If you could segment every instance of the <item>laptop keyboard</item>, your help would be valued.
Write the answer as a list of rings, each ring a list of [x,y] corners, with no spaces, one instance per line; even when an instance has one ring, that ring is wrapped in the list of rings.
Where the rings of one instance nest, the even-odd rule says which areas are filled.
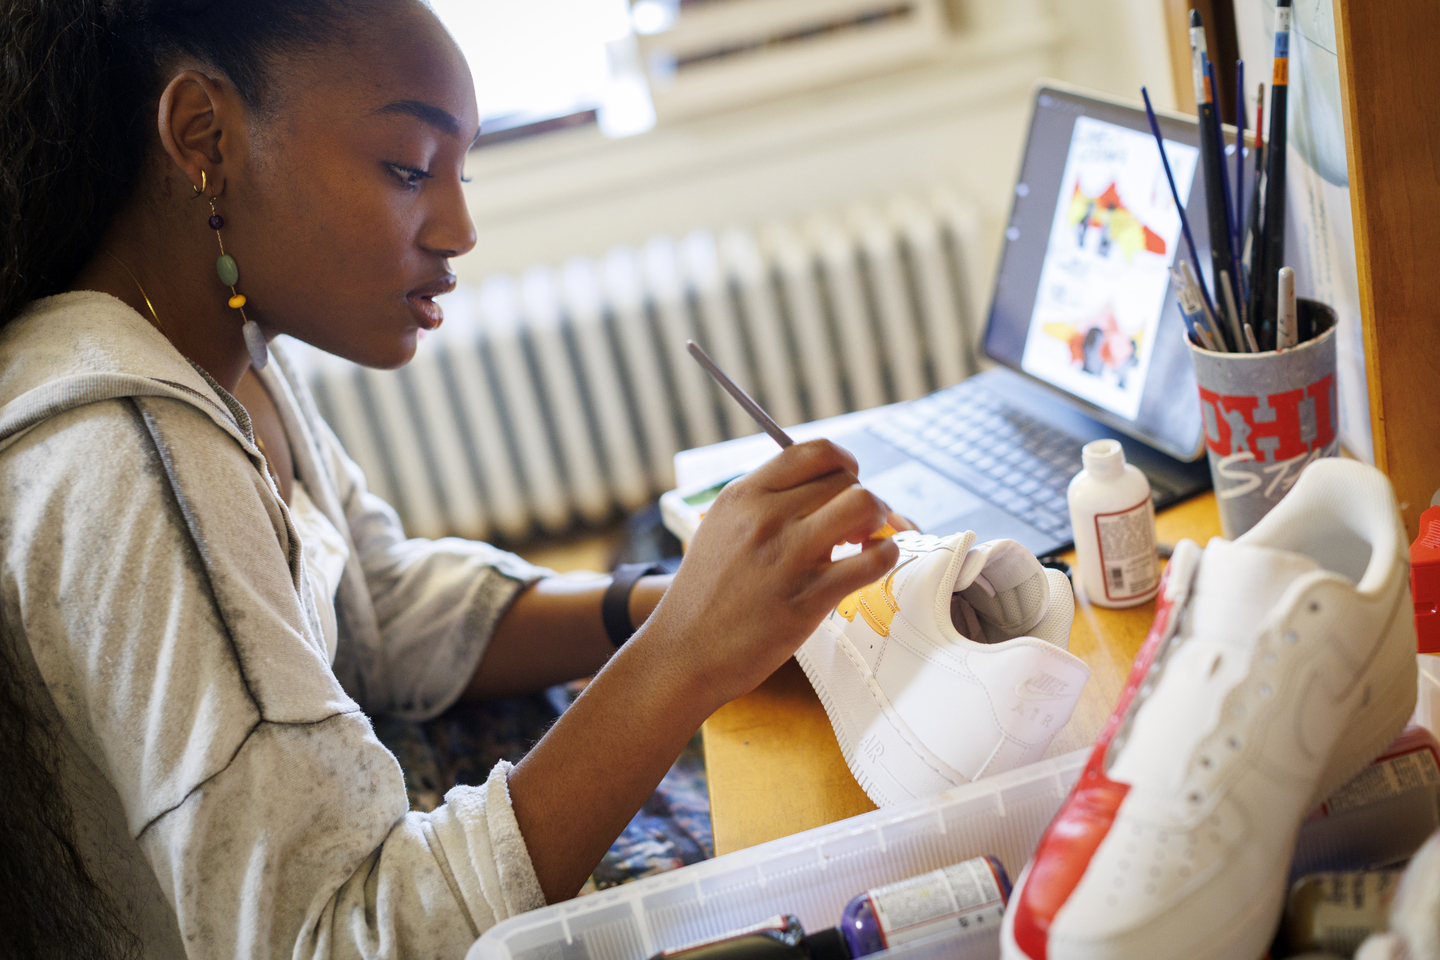
[[[1066,495],[1071,478],[1082,469],[1080,441],[1038,421],[1006,403],[989,390],[968,382],[917,400],[868,428],[875,435],[1038,529],[1066,541],[1073,540]]]

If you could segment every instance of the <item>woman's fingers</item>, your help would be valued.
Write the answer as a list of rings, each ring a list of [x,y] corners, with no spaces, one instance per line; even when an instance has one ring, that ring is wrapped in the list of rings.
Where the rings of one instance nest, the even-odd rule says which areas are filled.
[[[806,517],[821,509],[836,497],[857,484],[854,476],[846,472],[836,471],[810,480],[785,490],[766,493],[777,503],[787,516],[798,519]]]
[[[836,544],[847,542],[860,543],[870,538],[887,524],[889,511],[883,501],[857,484],[851,484],[802,520],[805,538],[815,549],[827,551]]]
[[[716,642],[683,647],[697,675],[728,698],[752,689],[805,639],[845,595],[885,575],[898,559],[898,546],[888,539],[869,539],[885,526],[890,512],[884,503],[856,483],[854,458],[832,443],[820,441],[790,448],[744,479],[726,487],[697,531],[687,559],[656,615],[665,621],[675,620],[678,637],[699,630]],[[831,560],[834,545],[847,541],[863,543],[859,552],[838,562]]]
[[[899,557],[899,547],[890,539],[867,540],[859,553],[830,563],[818,575],[812,586],[816,595],[823,598],[827,607],[833,607],[851,593],[883,577],[895,564]]]
[[[919,527],[906,517],[896,512],[892,509],[887,509],[887,517],[889,525],[897,531],[911,530],[912,531],[918,531]]]
[[[791,446],[753,472],[749,479],[763,488],[772,491],[786,490],[831,473],[849,474],[852,479],[858,475],[858,464],[849,452],[829,441],[824,439]]]

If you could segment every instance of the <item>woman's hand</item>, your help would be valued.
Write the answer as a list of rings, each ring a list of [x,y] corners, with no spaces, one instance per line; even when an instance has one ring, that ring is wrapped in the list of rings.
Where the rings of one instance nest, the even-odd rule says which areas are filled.
[[[850,454],[827,440],[791,446],[753,473],[728,485],[707,513],[666,596],[643,629],[652,644],[665,638],[665,653],[697,683],[696,693],[717,707],[753,689],[789,657],[843,597],[882,576],[895,563],[899,551],[889,539],[871,539],[891,518],[886,505],[856,482],[857,464]],[[831,562],[832,548],[846,542],[864,544],[859,554]]]

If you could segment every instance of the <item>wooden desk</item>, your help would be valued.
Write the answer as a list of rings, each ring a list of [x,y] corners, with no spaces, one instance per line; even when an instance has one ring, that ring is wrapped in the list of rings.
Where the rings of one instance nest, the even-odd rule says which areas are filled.
[[[825,712],[797,663],[792,659],[756,690],[718,710],[702,727],[716,853],[730,852],[876,809],[848,771]],[[1128,610],[1093,609],[1093,615],[1077,610],[1069,649],[1091,666],[1092,675],[1071,719],[1052,744],[1048,756],[1069,752],[1090,744],[1109,715],[1153,617],[1152,603]],[[1158,538],[1169,543],[1188,536],[1203,545],[1221,531],[1213,494],[1207,494],[1165,511],[1157,518]]]

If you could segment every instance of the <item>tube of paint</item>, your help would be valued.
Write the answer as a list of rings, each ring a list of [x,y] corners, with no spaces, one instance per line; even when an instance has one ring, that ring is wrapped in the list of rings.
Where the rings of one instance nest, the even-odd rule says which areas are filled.
[[[1408,858],[1440,825],[1440,743],[1426,728],[1412,724],[1381,755],[1332,793],[1309,816],[1300,829],[1290,876],[1293,881],[1307,874],[1364,870],[1386,866]]]
[[[986,937],[999,935],[1002,915],[1011,890],[1009,878],[997,858],[986,856],[969,860],[921,876],[876,888],[854,898],[845,908],[840,927],[853,957],[862,957],[906,943],[957,929]]]

